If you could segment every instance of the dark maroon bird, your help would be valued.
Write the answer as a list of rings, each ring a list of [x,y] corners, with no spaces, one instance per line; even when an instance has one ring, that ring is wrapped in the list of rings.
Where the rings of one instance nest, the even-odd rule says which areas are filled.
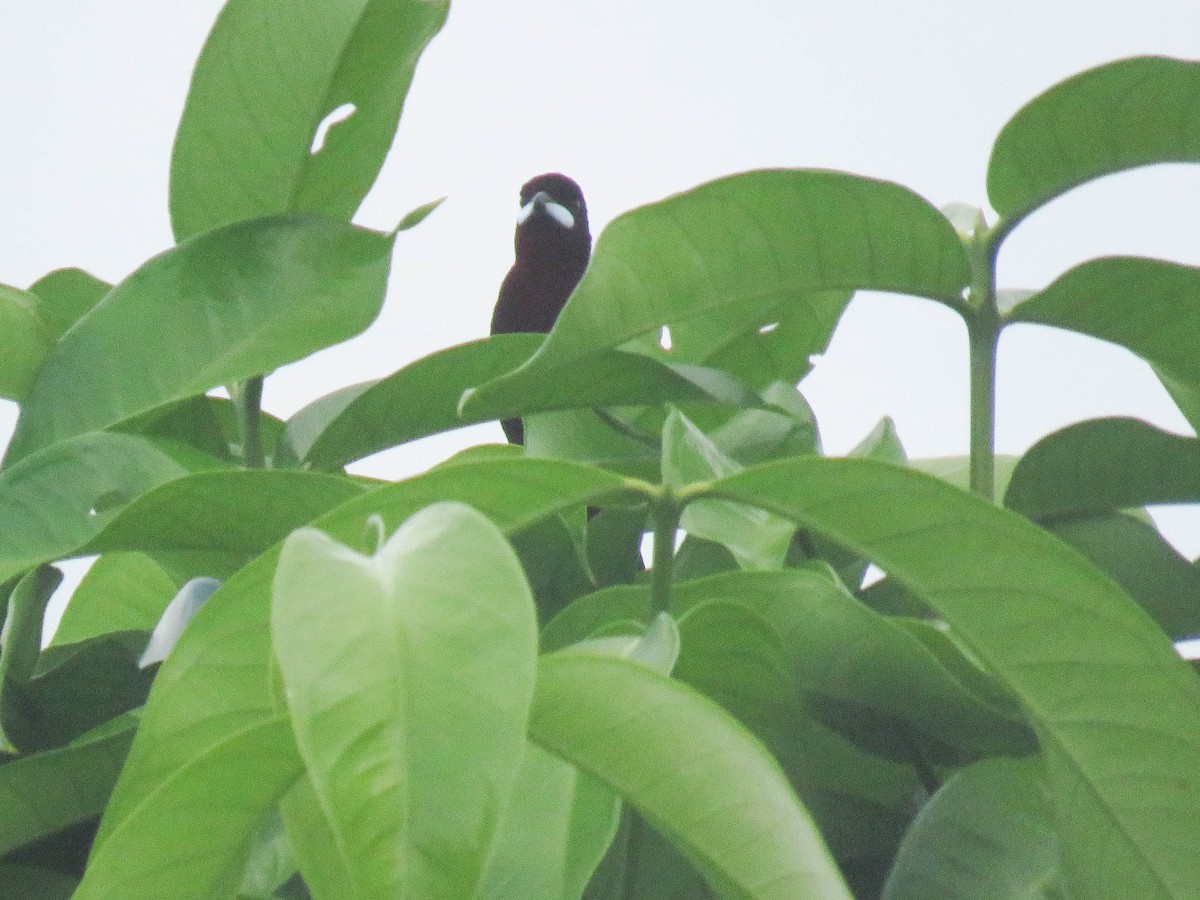
[[[591,242],[585,202],[580,187],[571,179],[559,173],[547,173],[531,179],[520,190],[520,205],[515,235],[515,262],[502,283],[491,323],[491,334],[522,332],[547,333],[582,276],[590,258]],[[501,423],[510,442],[523,444],[523,427],[520,419],[505,419]]]

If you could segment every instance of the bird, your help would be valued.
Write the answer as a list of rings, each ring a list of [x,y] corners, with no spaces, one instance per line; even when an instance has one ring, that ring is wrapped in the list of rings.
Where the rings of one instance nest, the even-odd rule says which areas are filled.
[[[560,173],[545,173],[528,180],[520,189],[520,207],[514,237],[515,260],[501,285],[491,321],[491,335],[520,332],[549,333],[560,312],[586,270],[591,254],[591,242],[586,205],[582,191],[575,181]],[[524,433],[521,419],[504,419],[501,424],[510,443],[523,444]]]

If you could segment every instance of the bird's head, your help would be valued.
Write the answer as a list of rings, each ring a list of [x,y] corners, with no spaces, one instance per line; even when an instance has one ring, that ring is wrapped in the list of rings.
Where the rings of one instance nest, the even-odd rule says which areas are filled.
[[[517,264],[582,271],[586,266],[590,253],[591,241],[586,206],[581,189],[575,181],[562,174],[547,173],[528,180],[519,193],[521,208],[517,220],[515,244]]]

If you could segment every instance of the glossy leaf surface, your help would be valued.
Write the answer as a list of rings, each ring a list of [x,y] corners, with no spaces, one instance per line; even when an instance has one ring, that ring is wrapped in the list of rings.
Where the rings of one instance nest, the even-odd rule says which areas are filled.
[[[283,7],[269,0],[234,0],[223,7],[197,63],[172,156],[170,195],[171,216],[177,241],[240,220],[281,213],[306,211],[348,220],[372,185],[392,141],[419,56],[445,20],[449,3],[421,0],[309,0]],[[347,111],[353,114],[333,125],[333,119]]]
[[[1200,162],[1200,130],[1191,113],[1200,95],[1200,63],[1160,57],[1143,57],[1118,61],[1080,73],[1047,90],[1020,110],[1003,128],[993,148],[987,176],[988,195],[993,207],[1006,219],[1017,220],[1047,201],[1090,179],[1144,165],[1169,162]]]
[[[592,354],[618,347],[643,334],[706,316],[718,317],[727,329],[770,325],[782,305],[801,302],[812,292],[842,289],[874,289],[916,294],[957,303],[968,278],[966,261],[958,238],[949,222],[923,199],[894,184],[829,171],[767,170],[731,176],[622,215],[606,228],[597,243],[589,267],[542,348],[522,369],[478,389],[465,406],[502,409],[548,382],[566,376]]]
[[[7,465],[49,444],[87,432],[104,429],[163,405],[272,369],[359,333],[375,319],[384,298],[392,243],[388,236],[312,217],[279,217],[240,223],[202,235],[150,260],[115,288],[54,346],[27,397],[5,460]]]
[[[668,836],[723,896],[751,898],[849,898],[849,894],[815,826],[770,754],[720,707],[690,689],[639,664],[572,651],[565,651],[541,659],[530,727],[531,739],[600,779],[642,813],[653,826]]]
[[[911,589],[941,615],[967,647],[990,667],[1022,702],[1047,753],[1052,800],[1073,890],[1084,896],[1109,896],[1113,893],[1171,897],[1200,879],[1200,860],[1182,851],[1178,835],[1200,831],[1200,811],[1189,798],[1200,790],[1200,684],[1176,654],[1170,641],[1124,592],[1083,559],[1028,522],[919,473],[867,461],[804,459],[760,465],[716,484],[713,493],[723,498],[760,503],[861,553]],[[1086,691],[1065,674],[1083,666],[1088,674]],[[1098,845],[1107,848],[1102,858],[1093,851]]]
[[[157,676],[130,759],[102,824],[100,841],[129,814],[154,787],[197,755],[247,726],[274,715],[269,639],[270,587],[279,553],[273,549],[231,577],[201,610]],[[512,533],[559,511],[622,495],[626,485],[619,476],[561,462],[509,459],[447,465],[351,501],[314,521],[314,526],[361,551],[367,550],[368,518],[379,514],[387,528],[394,528],[419,509],[442,500],[459,500],[477,508],[506,533]]]
[[[473,896],[524,753],[526,724],[535,678],[537,627],[532,597],[514,552],[494,525],[477,511],[461,503],[433,504],[407,520],[372,556],[364,556],[312,528],[297,530],[283,545],[272,588],[272,639],[300,752],[358,895]]]

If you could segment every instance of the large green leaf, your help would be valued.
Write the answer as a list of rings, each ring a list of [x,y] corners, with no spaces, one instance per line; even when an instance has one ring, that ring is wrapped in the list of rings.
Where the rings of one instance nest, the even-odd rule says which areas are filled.
[[[1200,269],[1154,259],[1113,257],[1091,260],[1073,268],[1043,290],[1016,305],[1010,312],[1011,321],[1035,322],[1072,330],[1123,346],[1149,362],[1166,375],[1194,388],[1200,384],[1200,355],[1194,351],[1200,344]]]
[[[121,897],[125,900],[161,900],[164,896],[182,900],[232,896],[240,881],[249,845],[263,818],[303,770],[286,717],[275,717],[241,729],[194,758],[156,786],[103,843],[97,843],[75,900]]]
[[[600,349],[577,359],[573,365],[556,369],[552,378],[523,380],[520,395],[480,404],[473,403],[474,389],[465,391],[460,407],[464,419],[503,418],[552,410],[574,410],[599,407],[664,403],[695,404],[717,403],[738,406],[759,404],[758,396],[735,377],[716,369],[656,358],[642,353],[611,349]]]
[[[130,758],[102,823],[101,840],[158,784],[196,756],[243,728],[274,715],[269,639],[270,586],[279,553],[273,549],[232,576],[200,610],[157,675]],[[442,500],[459,500],[476,507],[509,535],[559,511],[622,496],[628,487],[620,476],[566,463],[516,458],[451,464],[367,494],[329,512],[312,523],[334,538],[366,552],[369,516],[380,515],[388,528],[394,528],[419,509]]]
[[[111,518],[115,510],[154,487],[187,474],[192,466],[205,465],[199,454],[183,453],[167,444],[131,435],[96,433],[69,439],[28,457],[0,473],[0,582],[35,565],[72,554],[94,537]]]
[[[1200,128],[1191,113],[1200,95],[1200,64],[1167,58],[1145,57],[1118,61],[1081,73],[1056,85],[1026,105],[1004,126],[994,146],[986,177],[990,204],[1007,220],[1014,221],[1075,186],[1096,177],[1154,163],[1200,161]]]
[[[1154,504],[1200,502],[1200,440],[1172,435],[1137,419],[1112,418],[1081,422],[1046,436],[1031,448],[1018,462],[1004,496],[1005,505],[1033,519],[1102,512]]]
[[[954,775],[923,808],[904,840],[884,892],[882,900],[1054,900],[1063,896],[1057,877],[1057,842],[1043,786],[1040,761],[996,758],[980,762]]]
[[[272,588],[271,637],[299,750],[358,896],[473,896],[524,754],[526,726],[536,673],[537,625],[532,596],[515,554],[495,525],[473,509],[457,502],[432,505],[409,518],[372,556],[364,556],[311,527],[294,532],[283,545]]]
[[[657,829],[666,834],[723,896],[743,898],[849,898],[844,884],[815,826],[771,755],[719,706],[691,689],[640,664],[569,650],[541,658],[530,726],[530,739],[598,778],[635,807]]]
[[[91,552],[118,550],[171,551],[188,550],[220,550],[251,558],[284,538],[291,531],[331,509],[366,492],[363,486],[347,478],[321,473],[286,470],[233,470],[196,473],[159,486],[119,511],[87,548]]]
[[[150,260],[119,285],[55,344],[28,394],[5,461],[9,464],[44,446],[85,432],[104,429],[160,406],[253,375],[261,374],[361,332],[373,321],[384,299],[392,240],[387,236],[323,219],[292,216],[243,222],[202,235]]]
[[[124,719],[83,736],[66,747],[26,756],[0,767],[0,854],[5,854],[22,845],[98,815],[102,812],[124,760],[134,732],[136,720]]]
[[[445,21],[449,0],[303,0],[281,6],[273,0],[234,0],[225,5],[198,60],[175,144],[171,167],[170,208],[177,241],[237,220],[294,211],[307,211],[349,220],[372,184],[390,146],[420,54]],[[330,129],[319,148],[314,142],[323,119],[352,103],[353,116]]]
[[[0,397],[20,401],[24,399],[36,373],[50,351],[55,336],[50,327],[38,314],[38,298],[30,293],[0,284],[0,345]]]
[[[915,294],[957,304],[969,277],[963,247],[949,222],[923,199],[897,185],[830,171],[770,170],[733,175],[625,214],[610,224],[599,238],[588,269],[539,352],[516,372],[478,388],[465,402],[467,412],[507,412],[557,380],[570,377],[590,356],[618,347],[641,335],[708,317],[721,323],[720,334],[775,323],[783,306],[803,303],[814,292],[842,289],[873,289]]]
[[[714,484],[712,496],[763,505],[864,555],[913,590],[945,620],[959,639],[1002,679],[1023,704],[1046,750],[1054,806],[1072,891],[1083,897],[1173,897],[1186,895],[1200,880],[1200,858],[1184,849],[1190,835],[1200,833],[1200,807],[1192,801],[1200,789],[1200,682],[1176,654],[1170,641],[1129,596],[1075,552],[1024,519],[920,473],[868,461],[805,458],[761,465]]]
[[[444,349],[415,362],[382,379],[343,388],[317,400],[295,413],[288,422],[283,441],[290,455],[318,469],[335,469],[368,455],[417,438],[487,420],[479,417],[458,417],[458,400],[466,389],[517,367],[541,345],[542,336],[525,334],[505,334]]]

